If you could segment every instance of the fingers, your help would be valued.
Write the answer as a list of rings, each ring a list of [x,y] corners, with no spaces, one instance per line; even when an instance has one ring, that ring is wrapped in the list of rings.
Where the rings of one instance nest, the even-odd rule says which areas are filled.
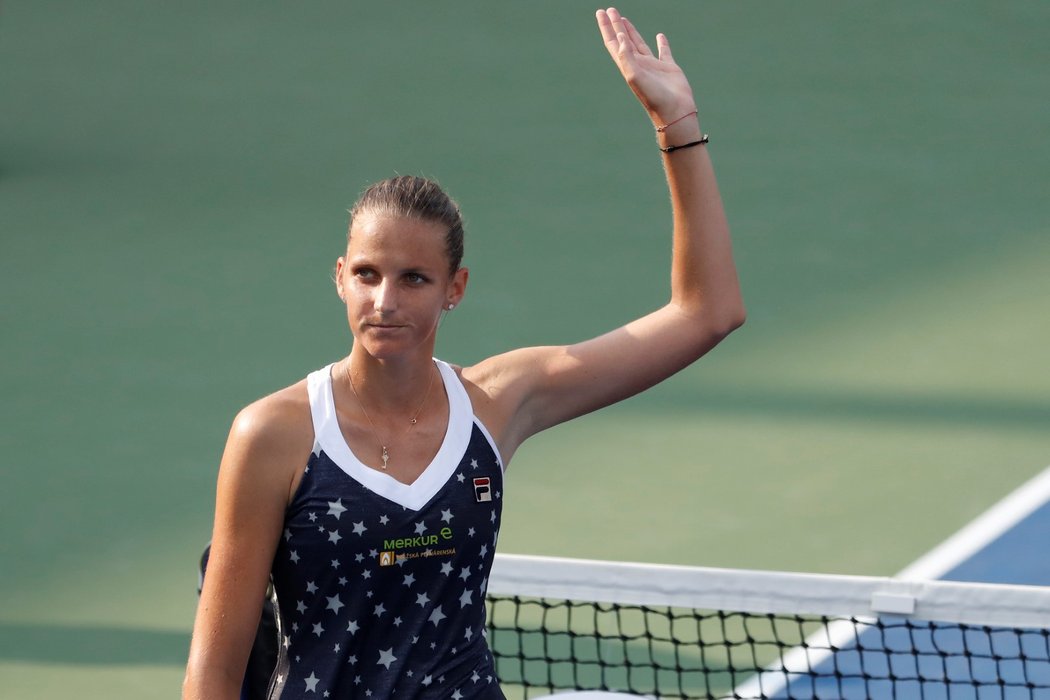
[[[619,43],[617,36],[618,32],[614,27],[612,20],[606,10],[597,10],[596,17],[603,41],[610,54],[615,58],[618,53]]]
[[[622,22],[626,30],[627,37],[633,45],[636,52],[642,55],[653,56],[652,52],[643,38],[631,22],[626,18],[622,16]]]
[[[641,56],[652,57],[653,53],[640,33],[634,25],[615,8],[610,7],[606,10],[597,10],[596,16],[603,40],[607,49],[615,57],[622,53],[624,48],[629,49],[630,53]],[[658,35],[657,40],[659,58],[670,57],[669,45],[664,35]]]

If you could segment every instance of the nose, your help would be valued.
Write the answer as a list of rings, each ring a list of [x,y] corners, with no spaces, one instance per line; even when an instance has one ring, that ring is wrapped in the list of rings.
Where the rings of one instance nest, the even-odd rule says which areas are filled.
[[[376,286],[373,302],[375,311],[381,315],[389,314],[396,310],[397,306],[397,297],[395,285],[391,280],[384,280]]]

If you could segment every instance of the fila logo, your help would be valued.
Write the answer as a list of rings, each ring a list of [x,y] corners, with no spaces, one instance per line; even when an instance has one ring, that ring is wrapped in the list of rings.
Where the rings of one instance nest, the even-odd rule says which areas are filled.
[[[391,566],[395,564],[395,552],[391,551],[384,551],[380,553],[379,566]]]
[[[492,497],[489,477],[477,477],[473,479],[476,502],[490,502]]]

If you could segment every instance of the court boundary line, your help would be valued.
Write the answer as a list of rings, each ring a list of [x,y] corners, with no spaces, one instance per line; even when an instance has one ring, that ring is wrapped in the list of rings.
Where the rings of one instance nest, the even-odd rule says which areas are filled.
[[[907,578],[938,579],[968,559],[1050,501],[1050,465],[1040,473],[1017,488],[979,516],[897,574],[895,578]]]
[[[894,578],[905,580],[930,580],[939,578],[982,549],[1036,510],[1050,501],[1050,465],[1035,476],[1022,484],[948,538],[898,573]],[[728,698],[761,698],[781,692],[791,684],[791,675],[817,666],[833,655],[829,649],[814,650],[799,646],[784,654],[775,663],[738,686]],[[848,621],[831,622],[805,640],[815,646],[842,647],[856,634],[853,624]]]

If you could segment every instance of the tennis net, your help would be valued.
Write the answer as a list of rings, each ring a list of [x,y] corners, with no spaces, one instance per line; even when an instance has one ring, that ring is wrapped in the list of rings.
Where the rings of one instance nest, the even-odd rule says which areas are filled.
[[[1050,588],[735,570],[497,555],[488,587],[488,634],[499,678],[509,698],[528,698],[566,690],[607,690],[657,697],[842,699],[875,698],[1050,700]]]

